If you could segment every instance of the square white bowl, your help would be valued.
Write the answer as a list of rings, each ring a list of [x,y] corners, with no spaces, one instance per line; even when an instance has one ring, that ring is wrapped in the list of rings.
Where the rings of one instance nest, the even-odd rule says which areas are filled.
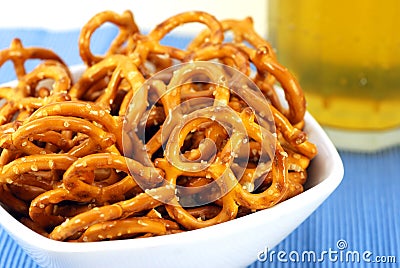
[[[305,116],[306,125],[305,129],[311,142],[316,143],[318,150],[318,154],[311,162],[305,191],[298,195],[267,209],[227,222],[201,229],[177,234],[147,238],[83,243],[74,243],[55,241],[44,237],[34,232],[20,223],[7,212],[4,208],[0,206],[0,224],[19,245],[42,267],[177,267],[244,267],[257,260],[258,254],[266,248],[271,249],[279,243],[303,222],[335,190],[342,180],[344,173],[343,163],[336,149],[322,128],[308,112]],[[79,76],[83,69],[82,67],[75,67],[71,69],[75,77]]]

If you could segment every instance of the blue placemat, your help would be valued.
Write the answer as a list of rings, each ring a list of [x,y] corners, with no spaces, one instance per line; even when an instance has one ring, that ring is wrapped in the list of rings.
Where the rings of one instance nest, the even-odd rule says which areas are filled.
[[[398,147],[371,154],[365,154],[345,152],[339,152],[344,164],[345,174],[342,182],[337,189],[311,216],[280,244],[272,250],[276,252],[283,251],[288,255],[280,262],[275,254],[273,259],[253,264],[252,267],[377,267],[399,267],[400,261],[400,198],[399,194],[400,186],[400,179],[397,166],[400,160],[400,148]],[[293,261],[289,258],[292,253]]]
[[[398,168],[400,161],[400,146],[375,153],[364,154],[339,151],[344,163],[345,173],[342,183],[332,195],[302,224],[280,244],[272,249],[258,249],[266,253],[259,256],[261,260],[254,263],[249,267],[385,267],[400,267],[400,179]],[[2,29],[0,33],[0,49],[7,48],[14,37],[20,38],[25,46],[40,46],[52,49],[62,57],[68,65],[81,64],[77,46],[79,31],[51,32],[39,30]],[[38,267],[7,234],[0,226],[0,267],[29,268]],[[93,45],[93,50],[100,53],[104,52],[108,45],[106,41],[112,39],[116,33],[116,29],[108,28],[101,30],[101,34],[94,36]],[[0,83],[12,79],[13,74],[11,65],[0,70]],[[171,42],[174,46],[182,47],[187,43],[188,39],[168,36],[166,42]]]

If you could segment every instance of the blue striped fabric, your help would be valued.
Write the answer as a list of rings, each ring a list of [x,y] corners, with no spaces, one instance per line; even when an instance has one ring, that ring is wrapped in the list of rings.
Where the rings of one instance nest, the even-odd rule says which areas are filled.
[[[261,267],[372,267],[379,264],[368,263],[368,259],[372,260],[376,257],[395,256],[398,264],[380,264],[379,267],[399,267],[400,259],[400,198],[399,194],[400,186],[400,177],[398,171],[398,163],[400,163],[400,148],[396,147],[375,153],[367,154],[340,152],[344,164],[345,174],[344,179],[335,192],[298,228],[273,250],[289,253],[293,251],[301,253],[308,251],[314,251],[320,258],[323,251],[338,251],[337,255],[333,254],[331,259],[324,255],[323,261],[309,262],[291,262],[287,256],[288,262],[281,262],[276,259],[262,263],[258,262],[251,265],[252,268]],[[353,261],[345,256],[349,251],[361,253],[369,251],[373,254],[364,262],[361,258],[359,262]],[[339,251],[338,244],[345,241],[347,245],[345,249]],[[343,252],[343,259],[338,253]]]
[[[0,267],[5,268],[25,268],[40,267],[21,249],[9,235],[0,227]]]
[[[375,153],[364,154],[339,151],[344,163],[345,173],[343,181],[336,191],[302,224],[280,244],[275,248],[268,251],[269,258],[253,263],[250,267],[254,268],[267,267],[375,267],[373,263],[368,263],[378,257],[395,256],[397,264],[380,264],[379,267],[400,267],[400,179],[398,168],[400,161],[400,146]],[[13,37],[19,37],[25,46],[42,46],[52,49],[71,65],[80,63],[77,42],[80,31],[52,32],[38,30],[2,29],[0,33],[0,49],[8,47]],[[0,267],[25,268],[38,267],[7,234],[0,226]],[[107,43],[116,33],[115,28],[103,29],[102,35],[94,36],[93,49],[101,53],[106,49]],[[0,69],[0,83],[12,79],[11,66]],[[178,38],[171,36],[166,40],[176,46],[182,47],[188,40],[184,38]],[[350,259],[349,253],[369,255],[365,260]]]

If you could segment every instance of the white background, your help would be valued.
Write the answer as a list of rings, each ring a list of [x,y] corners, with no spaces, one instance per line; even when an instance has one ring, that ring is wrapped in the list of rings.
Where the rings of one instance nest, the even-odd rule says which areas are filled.
[[[45,0],[8,0],[6,5],[3,1],[0,11],[0,28],[7,28],[11,27],[24,28],[43,28],[51,30],[57,30],[80,29],[84,23],[88,20],[95,14],[101,11],[108,10],[119,12],[129,9],[133,12],[136,22],[141,29],[146,30],[151,29],[157,24],[169,17],[183,11],[194,10],[200,10],[208,12],[220,19],[231,18],[238,19],[242,19],[248,16],[253,17],[255,28],[259,34],[266,36],[267,8],[267,0],[155,0],[96,0],[69,0],[65,1]],[[182,29],[178,29],[176,33],[191,31],[192,27],[182,27]]]

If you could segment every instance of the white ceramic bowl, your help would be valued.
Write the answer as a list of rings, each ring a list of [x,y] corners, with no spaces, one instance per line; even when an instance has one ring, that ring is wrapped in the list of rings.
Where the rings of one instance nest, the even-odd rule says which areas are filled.
[[[339,155],[331,141],[320,126],[308,112],[305,118],[307,131],[310,140],[318,146],[319,154],[311,161],[306,191],[271,208],[248,215],[241,218],[207,228],[177,234],[155,237],[138,239],[84,243],[75,243],[61,242],[48,239],[32,231],[20,223],[0,206],[0,223],[3,227],[30,256],[42,267],[191,267],[243,267],[257,260],[258,254],[266,248],[271,249],[279,243],[297,227],[335,190],[342,180],[344,173],[343,165]],[[74,68],[73,72],[76,76],[83,68]]]

